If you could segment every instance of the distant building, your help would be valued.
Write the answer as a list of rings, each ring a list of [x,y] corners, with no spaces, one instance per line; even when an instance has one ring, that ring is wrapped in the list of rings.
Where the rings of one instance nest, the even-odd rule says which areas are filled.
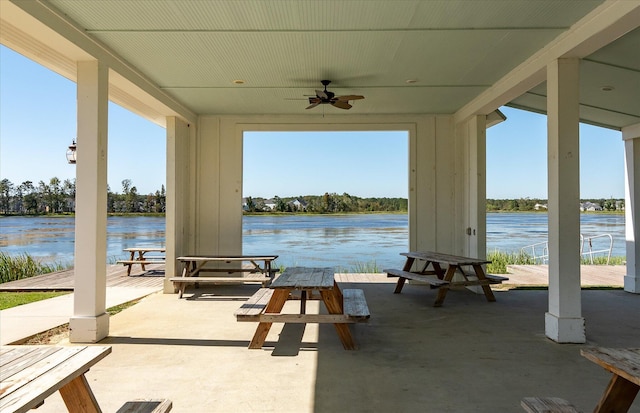
[[[534,208],[535,210],[548,209],[548,208],[547,204],[542,204],[536,203],[534,206]]]
[[[264,201],[264,210],[270,210],[272,211],[276,209],[276,202],[273,200],[275,199],[268,199]]]
[[[294,211],[306,211],[307,205],[307,204],[304,200],[296,199],[294,200],[289,202],[289,203]]]
[[[602,211],[602,207],[600,205],[590,202],[585,202],[580,204],[580,210],[584,212],[585,211]]]

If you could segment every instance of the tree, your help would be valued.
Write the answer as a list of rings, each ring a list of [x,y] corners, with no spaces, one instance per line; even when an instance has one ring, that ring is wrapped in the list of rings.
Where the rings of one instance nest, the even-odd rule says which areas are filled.
[[[10,211],[10,202],[13,189],[13,184],[10,180],[6,179],[2,179],[0,182],[0,209],[4,214],[8,214]]]
[[[246,203],[247,211],[251,212],[255,212],[256,210],[256,204],[252,197],[247,197],[246,199]]]

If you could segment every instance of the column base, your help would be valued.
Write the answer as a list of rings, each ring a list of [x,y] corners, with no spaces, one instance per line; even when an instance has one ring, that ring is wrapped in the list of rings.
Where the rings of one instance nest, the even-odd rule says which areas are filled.
[[[634,293],[640,293],[640,277],[639,279],[637,275],[625,275],[624,278],[624,291]]]
[[[80,317],[74,316],[70,319],[69,326],[70,332],[69,341],[72,343],[95,343],[107,337],[109,332],[109,313],[104,313],[97,316],[91,316]]]
[[[561,318],[548,312],[545,315],[545,333],[548,338],[559,343],[585,343],[586,341],[585,323],[584,318],[580,317],[576,318]]]

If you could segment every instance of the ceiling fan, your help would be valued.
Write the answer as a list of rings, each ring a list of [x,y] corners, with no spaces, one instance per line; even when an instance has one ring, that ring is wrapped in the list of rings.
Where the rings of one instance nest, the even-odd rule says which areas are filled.
[[[309,101],[310,105],[305,109],[310,109],[315,107],[321,104],[330,104],[335,107],[346,110],[351,108],[352,106],[348,101],[355,100],[364,99],[364,96],[356,95],[335,96],[334,93],[327,90],[327,86],[332,82],[329,80],[322,80],[321,82],[324,86],[324,90],[316,90],[316,97],[309,97]]]

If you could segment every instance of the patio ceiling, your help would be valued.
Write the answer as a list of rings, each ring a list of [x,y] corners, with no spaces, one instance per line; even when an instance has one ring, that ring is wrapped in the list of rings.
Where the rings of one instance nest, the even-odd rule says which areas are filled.
[[[501,79],[606,2],[599,0],[535,0],[357,1],[249,0],[243,1],[83,0],[13,1],[18,7],[2,4],[2,43],[74,80],[74,62],[89,56],[72,45],[79,44],[87,51],[99,48],[110,56],[107,62],[119,75],[113,74],[111,100],[160,123],[160,108],[152,108],[136,91],[151,86],[168,99],[178,113],[213,114],[309,115],[454,114],[497,84]],[[584,121],[617,129],[640,122],[640,29],[635,29],[586,57],[581,62],[581,116]],[[323,78],[333,81],[328,89],[337,95],[362,94],[366,99],[352,102],[353,108],[347,111],[324,105],[306,111],[308,95],[314,95]],[[502,103],[525,109],[545,112],[545,85],[537,82],[525,93]],[[141,80],[126,83],[132,72]],[[42,28],[48,26],[61,33],[62,37]],[[16,41],[16,34],[30,39]],[[48,54],[42,50],[56,50]]]

